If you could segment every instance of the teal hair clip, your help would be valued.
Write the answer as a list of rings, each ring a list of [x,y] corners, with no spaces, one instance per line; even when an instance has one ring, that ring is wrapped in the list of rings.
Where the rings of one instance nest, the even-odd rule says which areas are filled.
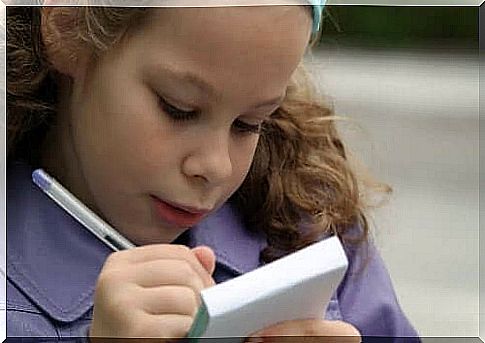
[[[314,36],[320,29],[320,25],[322,17],[322,13],[326,2],[326,0],[309,0],[312,6],[313,10],[313,27],[312,31]]]

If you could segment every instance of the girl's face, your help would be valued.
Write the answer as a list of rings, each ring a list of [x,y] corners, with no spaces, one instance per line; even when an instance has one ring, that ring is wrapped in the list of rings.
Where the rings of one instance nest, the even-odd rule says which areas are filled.
[[[216,210],[237,190],[248,173],[258,142],[258,126],[276,110],[283,97],[291,75],[302,58],[310,36],[311,17],[301,6],[270,6],[264,7],[180,8],[153,10],[142,26],[127,33],[121,42],[92,64],[72,66],[73,87],[59,114],[59,130],[51,134],[45,149],[43,163],[75,194],[122,233],[137,244],[168,243],[208,214],[195,212]],[[187,211],[177,211],[163,202],[186,207]]]

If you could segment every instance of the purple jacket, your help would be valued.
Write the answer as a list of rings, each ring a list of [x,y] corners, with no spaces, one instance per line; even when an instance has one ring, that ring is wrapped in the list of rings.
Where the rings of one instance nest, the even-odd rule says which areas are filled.
[[[11,163],[7,171],[7,336],[74,337],[85,337],[92,317],[93,297],[97,277],[110,250],[42,192],[31,181],[32,168],[24,162]],[[343,320],[352,324],[365,336],[384,336],[391,337],[404,336],[417,337],[416,333],[401,310],[396,298],[388,273],[379,255],[373,246],[369,245],[368,259],[364,270],[360,272],[363,257],[362,248],[346,249],[350,264],[348,272],[332,299],[324,316],[330,320]],[[265,245],[265,236],[252,234],[246,229],[235,211],[227,203],[217,212],[183,235],[176,243],[190,246],[205,245],[212,247],[215,251],[217,262],[214,278],[218,283],[250,271],[260,266],[259,253]],[[408,337],[405,341],[420,341]]]

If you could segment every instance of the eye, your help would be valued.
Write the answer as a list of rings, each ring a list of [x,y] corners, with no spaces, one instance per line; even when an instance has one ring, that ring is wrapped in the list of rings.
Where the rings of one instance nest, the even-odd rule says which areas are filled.
[[[250,124],[240,120],[236,120],[234,123],[234,127],[237,132],[241,134],[260,134],[262,130],[262,124]]]
[[[163,111],[172,119],[176,121],[183,121],[190,120],[196,118],[199,112],[195,110],[189,111],[185,111],[178,108],[173,105],[171,105],[168,101],[163,98],[159,96],[159,99],[160,105]]]
[[[167,100],[160,96],[159,98],[160,105],[162,109],[172,120],[177,121],[186,121],[194,119],[199,115],[199,111],[197,110],[188,111],[182,110],[171,104]],[[262,124],[250,124],[239,119],[234,122],[233,127],[239,134],[260,134],[262,130]]]

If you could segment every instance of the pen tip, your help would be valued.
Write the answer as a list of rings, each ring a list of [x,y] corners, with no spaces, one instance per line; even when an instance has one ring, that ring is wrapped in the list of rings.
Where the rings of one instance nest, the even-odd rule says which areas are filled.
[[[41,169],[36,169],[32,174],[32,178],[34,183],[42,189],[45,190],[49,188],[50,186],[50,182],[46,173]]]

